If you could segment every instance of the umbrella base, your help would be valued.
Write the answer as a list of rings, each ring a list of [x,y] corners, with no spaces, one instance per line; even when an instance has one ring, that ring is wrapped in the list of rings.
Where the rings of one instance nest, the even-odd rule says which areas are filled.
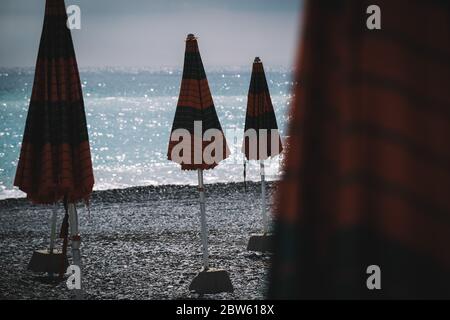
[[[273,252],[273,234],[255,234],[250,237],[247,248],[247,250],[251,251],[264,252]]]
[[[212,294],[226,292],[233,292],[234,289],[227,271],[219,269],[211,269],[199,272],[190,285],[188,290],[194,291],[199,294]]]
[[[27,269],[36,272],[46,272],[52,274],[52,273],[57,274],[61,271],[61,267],[63,256],[61,250],[54,249],[52,254],[46,249],[42,250],[35,250],[30,261]],[[67,258],[68,257],[64,257],[64,271],[66,270],[69,264]]]

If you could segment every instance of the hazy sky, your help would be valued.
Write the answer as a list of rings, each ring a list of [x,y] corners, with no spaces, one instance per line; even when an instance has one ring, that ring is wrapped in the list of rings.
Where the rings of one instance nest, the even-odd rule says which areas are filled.
[[[293,60],[298,37],[301,0],[65,0],[66,5],[77,4],[81,9],[81,30],[72,30],[78,63],[81,67],[96,66],[145,66],[157,68],[167,66],[182,67],[184,53],[184,39],[189,32],[197,35],[204,64],[210,66],[243,66],[251,64],[253,57],[259,55],[267,66],[280,66],[291,67]],[[45,0],[0,0],[0,67],[34,66],[36,58],[42,26],[45,4]]]

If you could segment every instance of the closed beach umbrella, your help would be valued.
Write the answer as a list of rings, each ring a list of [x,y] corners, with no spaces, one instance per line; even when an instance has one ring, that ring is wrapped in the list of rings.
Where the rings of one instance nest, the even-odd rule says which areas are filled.
[[[66,26],[67,18],[65,5],[63,0],[46,0],[45,17],[35,72],[35,76],[16,175],[14,185],[27,194],[27,198],[37,204],[54,204],[64,199],[67,205],[71,230],[74,264],[80,265],[80,254],[79,250],[80,241],[75,203],[82,200],[87,202],[92,192],[94,180],[82,92],[76,59],[70,31]]]
[[[198,174],[198,179],[200,198],[201,220],[201,232],[203,255],[203,270],[193,282],[190,287],[200,293],[209,293],[232,290],[231,282],[225,280],[226,286],[214,286],[214,277],[229,277],[224,271],[214,272],[209,267],[208,257],[207,230],[205,207],[205,196],[203,180],[203,170],[213,168],[230,154],[214,105],[200,54],[196,37],[190,33],[186,40],[186,47],[183,73],[179,97],[170,137],[168,149],[168,159],[180,164],[183,170],[196,170]]]
[[[377,1],[381,14],[381,30],[368,30],[364,16],[369,3],[352,0],[343,2],[307,1],[303,28],[289,132],[290,144],[284,176],[277,194],[275,253],[271,274],[270,298],[392,298],[397,299],[450,298],[450,159],[449,66],[450,46],[450,12],[446,3],[435,1]],[[378,9],[371,7],[372,16]]]
[[[248,95],[243,146],[243,151],[247,160],[255,160],[260,162],[261,178],[262,211],[263,225],[263,231],[265,235],[268,230],[268,220],[266,210],[265,179],[264,164],[264,160],[277,155],[282,152],[282,146],[274,110],[272,103],[262,62],[259,57],[256,57],[253,64],[250,85]],[[258,249],[252,244],[257,238],[252,237],[249,243],[249,249]],[[260,239],[260,241],[268,242],[266,240]]]

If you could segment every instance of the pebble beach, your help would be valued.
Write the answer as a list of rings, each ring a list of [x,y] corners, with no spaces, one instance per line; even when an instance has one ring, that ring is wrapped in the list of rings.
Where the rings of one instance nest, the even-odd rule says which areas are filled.
[[[263,299],[267,289],[270,255],[247,251],[246,247],[250,234],[261,232],[261,197],[259,183],[248,182],[245,191],[243,183],[221,183],[206,185],[206,211],[209,230],[209,247],[211,267],[228,270],[235,292],[201,296],[188,290],[189,284],[201,267],[201,249],[198,192],[196,186],[178,185],[139,187],[93,192],[89,213],[84,204],[77,204],[82,242],[83,286],[86,299]],[[51,207],[35,205],[23,198],[0,200],[0,299],[71,299],[72,293],[66,286],[65,280],[51,279],[45,274],[37,274],[27,270],[27,265],[34,250],[48,248],[49,242]],[[275,184],[270,182],[267,186],[268,200],[270,206]],[[64,214],[62,206],[58,218],[58,231]],[[58,240],[55,247],[60,248],[62,240]],[[71,259],[69,246],[68,254],[69,264]]]

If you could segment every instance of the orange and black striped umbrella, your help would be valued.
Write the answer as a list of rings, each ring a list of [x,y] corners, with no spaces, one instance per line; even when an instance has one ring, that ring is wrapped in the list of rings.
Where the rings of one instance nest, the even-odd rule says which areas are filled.
[[[45,17],[36,66],[34,82],[17,170],[14,185],[27,194],[28,198],[35,203],[49,204],[65,198],[69,203],[88,199],[92,191],[94,181],[82,91],[76,59],[70,31],[66,25],[67,17],[64,0],[46,0]]]
[[[263,64],[259,57],[256,57],[253,64],[250,85],[248,95],[246,116],[245,125],[245,132],[253,129],[256,134],[256,140],[252,141],[250,137],[246,136],[244,140],[243,150],[248,160],[264,160],[280,153],[283,149],[279,135],[277,123],[265,74]],[[255,144],[254,149],[250,148],[252,143]],[[264,133],[260,130],[266,130]],[[275,139],[274,143],[271,139]],[[263,139],[266,141],[259,141]]]
[[[230,152],[217,115],[211,94],[199,50],[197,39],[194,35],[188,34],[186,41],[185,60],[179,97],[175,115],[171,132],[171,138],[168,149],[168,159],[180,163],[183,170],[211,169],[218,165],[219,161],[227,158]],[[177,160],[172,155],[174,148],[180,141],[173,139],[175,130],[182,129],[186,130],[190,133],[191,143],[190,153],[188,161]],[[222,156],[217,156],[218,161],[209,164],[202,156],[205,149],[212,143],[220,143],[215,146],[221,146]],[[215,129],[221,132],[221,141],[202,139],[204,133],[210,129]],[[198,132],[201,136],[195,135],[194,122],[200,123],[202,130]],[[195,158],[195,153],[199,155],[201,161]],[[200,143],[194,140],[199,139]]]
[[[369,30],[366,26],[366,11],[371,2],[356,0],[336,2],[314,0],[307,3],[292,110],[292,121],[289,128],[290,144],[284,178],[278,191],[277,200],[276,252],[272,266],[270,297],[278,298],[450,298],[450,111],[450,41],[450,13],[447,3],[440,1],[393,1],[381,0],[376,2],[381,10],[381,30]],[[380,269],[381,290],[368,290],[369,275],[366,268],[376,264]]]

